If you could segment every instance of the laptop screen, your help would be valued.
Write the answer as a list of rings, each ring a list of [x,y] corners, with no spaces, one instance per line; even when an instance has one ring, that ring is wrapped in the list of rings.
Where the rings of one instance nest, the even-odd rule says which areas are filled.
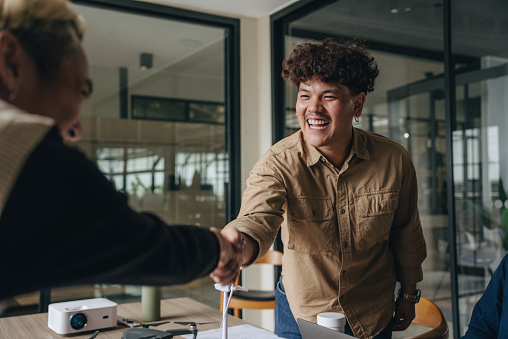
[[[350,336],[340,332],[338,332],[323,326],[315,324],[311,322],[298,318],[297,322],[303,339],[354,339],[355,337]]]

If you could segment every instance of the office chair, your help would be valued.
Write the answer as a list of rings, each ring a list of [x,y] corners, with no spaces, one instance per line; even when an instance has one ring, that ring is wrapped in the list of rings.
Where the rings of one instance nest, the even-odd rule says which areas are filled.
[[[243,309],[275,309],[275,291],[249,290],[248,292],[240,291],[235,291],[232,296],[230,301],[229,308],[233,310],[233,316],[240,318],[240,311]],[[276,266],[281,266],[283,253],[275,250],[270,250],[254,264],[270,264]],[[221,311],[223,307],[223,294],[221,291],[220,307]],[[237,279],[236,286],[238,283]]]
[[[405,338],[408,339],[448,339],[449,333],[448,325],[445,318],[443,314],[436,304],[428,299],[422,297],[416,305],[415,310],[415,318],[412,323],[432,328],[430,330],[416,336]]]

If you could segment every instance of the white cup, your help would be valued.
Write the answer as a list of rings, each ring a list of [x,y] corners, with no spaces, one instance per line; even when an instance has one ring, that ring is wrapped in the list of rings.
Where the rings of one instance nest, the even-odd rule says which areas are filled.
[[[344,329],[346,321],[345,315],[341,313],[333,312],[324,312],[326,313],[321,313],[317,315],[317,324],[334,330],[339,332],[344,333]]]

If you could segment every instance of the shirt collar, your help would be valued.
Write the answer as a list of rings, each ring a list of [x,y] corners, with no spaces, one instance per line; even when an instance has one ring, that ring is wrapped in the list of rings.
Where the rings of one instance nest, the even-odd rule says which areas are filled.
[[[353,128],[353,141],[351,153],[356,155],[360,158],[367,160],[371,159],[370,158],[370,155],[366,145],[363,136],[362,130],[355,128]]]
[[[365,144],[365,141],[362,136],[361,130],[353,128],[353,140],[351,152],[351,156],[355,154],[360,158],[367,160],[370,158],[369,152]],[[307,153],[306,162],[308,166],[315,165],[323,156],[315,147],[310,145],[305,139],[303,134],[300,129],[300,136],[306,155]]]

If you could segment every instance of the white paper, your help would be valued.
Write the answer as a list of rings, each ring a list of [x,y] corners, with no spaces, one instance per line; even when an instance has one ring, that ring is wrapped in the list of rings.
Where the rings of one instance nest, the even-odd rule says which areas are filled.
[[[269,331],[252,326],[253,325],[243,324],[245,325],[234,326],[228,328],[228,333],[231,338],[240,339],[273,339],[282,338]],[[219,329],[215,329],[201,332],[198,331],[197,339],[222,339],[222,331],[219,327]],[[194,335],[190,334],[191,335],[182,335],[181,337],[188,339],[192,339]]]

